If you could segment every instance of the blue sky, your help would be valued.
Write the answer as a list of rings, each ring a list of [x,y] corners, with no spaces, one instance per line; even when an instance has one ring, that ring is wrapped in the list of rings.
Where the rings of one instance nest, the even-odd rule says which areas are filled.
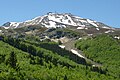
[[[120,0],[0,0],[0,25],[1,25],[6,22],[13,21],[19,22],[31,19],[38,16],[44,15],[49,12],[67,13],[71,13],[75,15],[77,15],[84,18],[88,18],[105,23],[106,24],[113,27],[119,27],[120,29]]]

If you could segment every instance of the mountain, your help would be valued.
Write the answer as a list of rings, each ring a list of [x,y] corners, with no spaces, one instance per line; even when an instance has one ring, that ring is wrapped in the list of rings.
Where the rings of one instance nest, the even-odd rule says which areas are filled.
[[[50,38],[57,38],[64,37],[75,38],[79,38],[83,36],[92,36],[98,34],[104,34],[102,33],[109,34],[120,35],[120,29],[114,28],[111,27],[103,23],[95,21],[95,20],[88,19],[82,18],[78,16],[76,16],[70,13],[54,13],[50,12],[45,15],[41,16],[39,16],[30,20],[29,20],[22,22],[8,22],[2,25],[2,27],[0,29],[1,30],[0,33],[4,34],[5,35],[16,36],[27,35],[31,35],[38,36],[43,38],[44,35],[44,37],[46,36]]]
[[[29,79],[36,80],[96,80],[119,80],[120,78],[120,74],[119,76],[120,70],[119,66],[120,62],[120,29],[118,28],[113,28],[103,23],[99,22],[89,19],[82,18],[68,13],[61,14],[57,13],[52,13],[50,12],[43,16],[41,16],[34,18],[34,19],[22,22],[8,22],[4,24],[0,28],[0,79],[3,80],[24,80]]]
[[[12,29],[17,28],[28,26],[31,25],[39,25],[49,28],[53,27],[55,28],[59,27],[61,28],[65,28],[69,26],[74,26],[78,28],[76,29],[87,29],[92,26],[93,27],[95,27],[98,31],[100,27],[101,28],[110,29],[112,28],[102,23],[89,19],[82,18],[77,16],[75,16],[69,13],[65,13],[63,14],[48,12],[50,13],[45,14],[47,15],[37,17],[31,20],[26,21],[22,22],[8,22],[4,24],[3,25],[5,29],[14,28]]]

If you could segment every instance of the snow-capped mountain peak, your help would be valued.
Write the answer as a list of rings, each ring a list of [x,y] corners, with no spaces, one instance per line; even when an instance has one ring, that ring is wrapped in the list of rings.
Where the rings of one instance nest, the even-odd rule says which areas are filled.
[[[51,28],[52,27],[56,28],[58,27],[65,28],[69,26],[74,26],[79,28],[77,29],[88,29],[86,28],[93,26],[91,27],[96,27],[98,31],[99,26],[100,27],[109,28],[109,27],[98,22],[93,20],[89,19],[82,18],[78,16],[75,16],[69,13],[63,13],[63,14],[48,12],[50,13],[45,14],[47,15],[37,17],[33,19],[22,22],[8,22],[3,25],[4,28],[7,29],[11,28],[15,29],[13,28],[17,28],[33,25],[39,25],[43,27]]]

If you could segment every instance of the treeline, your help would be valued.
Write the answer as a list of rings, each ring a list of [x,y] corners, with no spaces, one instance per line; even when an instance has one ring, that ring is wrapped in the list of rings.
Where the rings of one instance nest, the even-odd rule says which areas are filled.
[[[120,45],[118,41],[119,40],[114,39],[112,36],[106,35],[98,35],[100,36],[96,36],[96,37],[85,40],[80,40],[76,42],[75,46],[79,49],[83,51],[87,57],[97,62],[102,64],[105,69],[106,67],[107,73],[108,75],[112,75],[114,78],[119,79],[120,77],[120,68],[118,64],[120,64],[120,59],[119,61],[120,57]]]

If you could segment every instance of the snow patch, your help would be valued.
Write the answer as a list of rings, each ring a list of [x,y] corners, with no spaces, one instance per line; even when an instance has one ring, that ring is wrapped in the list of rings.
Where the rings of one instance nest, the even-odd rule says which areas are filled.
[[[63,45],[59,45],[60,48],[64,49],[66,47]]]
[[[78,20],[83,23],[87,23],[87,21],[83,19]]]
[[[75,18],[80,19],[84,19],[82,17],[76,16],[72,16]]]
[[[91,65],[94,67],[96,67],[96,65]]]
[[[97,28],[95,29],[99,31],[101,29]]]
[[[5,29],[9,29],[9,27],[4,27]]]
[[[89,19],[87,19],[88,23],[89,23],[94,26],[97,27],[99,27],[94,23],[95,22]]]
[[[104,32],[107,33],[112,32],[109,30],[107,31]]]
[[[82,38],[81,37],[77,40],[81,40]]]
[[[24,22],[31,22],[33,20],[27,20]]]
[[[92,36],[94,34],[87,34],[88,36]]]
[[[101,28],[109,29],[111,28],[104,26]]]
[[[81,25],[81,27],[77,27],[77,29],[84,29],[85,27],[85,25]]]
[[[105,33],[115,32],[112,30],[107,30],[109,31],[105,31]]]
[[[89,28],[86,27],[85,29],[87,30]]]
[[[116,36],[113,38],[120,39],[120,37]]]
[[[79,52],[73,49],[71,49],[71,52],[79,56],[80,57],[84,58],[81,54],[77,53]]]

